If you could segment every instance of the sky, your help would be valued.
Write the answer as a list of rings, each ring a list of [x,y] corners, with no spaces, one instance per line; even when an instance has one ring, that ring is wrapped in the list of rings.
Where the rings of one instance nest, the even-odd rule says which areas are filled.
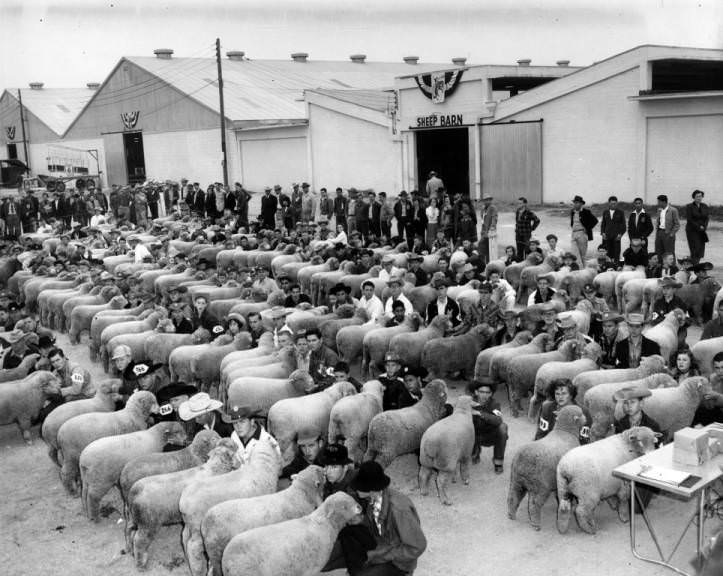
[[[454,57],[466,57],[469,64],[510,64],[521,58],[531,58],[533,65],[553,64],[563,58],[575,65],[587,65],[642,44],[663,44],[723,49],[723,0],[281,0],[105,0],[0,0],[0,89],[26,87],[30,81],[44,82],[46,87],[82,87],[88,82],[102,82],[123,55],[152,55],[155,48],[172,48],[176,56],[213,57],[216,37],[221,38],[222,50],[242,50],[252,59],[287,59],[292,52],[308,52],[313,60],[346,60],[350,54],[363,53],[373,61],[397,61],[406,55],[420,56],[420,61],[447,63]]]

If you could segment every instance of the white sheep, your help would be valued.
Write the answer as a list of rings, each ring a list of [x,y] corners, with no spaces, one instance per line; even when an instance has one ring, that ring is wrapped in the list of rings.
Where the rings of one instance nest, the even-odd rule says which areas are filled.
[[[315,465],[311,465],[292,477],[292,482],[289,487],[276,493],[248,498],[229,500],[214,506],[205,514],[201,527],[204,544],[212,574],[222,574],[221,566],[224,550],[234,536],[251,529],[301,517],[311,513],[322,504],[325,481],[324,469]]]
[[[712,371],[712,359],[717,353],[723,351],[723,336],[705,340],[701,340],[692,346],[691,351],[697,362],[702,374],[708,376]]]
[[[573,384],[577,391],[576,400],[578,404],[582,404],[585,395],[589,389],[599,384],[617,382],[625,382],[640,379],[653,374],[665,372],[666,368],[664,359],[658,355],[641,358],[639,368],[599,370],[584,372],[574,377]]]
[[[229,386],[227,394],[227,406],[242,405],[250,407],[252,411],[260,416],[267,416],[271,407],[280,400],[304,396],[307,390],[313,388],[314,383],[309,373],[303,370],[296,370],[290,374],[288,378],[269,378],[253,376],[242,377],[234,379]]]
[[[678,348],[678,330],[686,323],[686,317],[684,312],[680,309],[675,309],[667,314],[664,320],[660,323],[654,326],[647,328],[643,333],[647,338],[658,343],[661,351],[661,356],[665,359],[669,358],[671,353]]]
[[[377,461],[384,469],[398,456],[416,451],[420,447],[421,439],[425,431],[444,414],[447,395],[447,388],[445,382],[440,379],[434,379],[422,390],[422,399],[412,406],[394,410],[389,410],[376,415],[370,422],[368,436],[368,447],[364,459]]]
[[[77,482],[79,477],[79,460],[82,450],[95,440],[108,436],[119,435],[146,429],[150,414],[158,411],[158,405],[154,395],[146,390],[133,393],[122,410],[108,413],[98,412],[78,415],[65,422],[58,431],[58,459],[61,464],[60,476],[66,490],[72,495],[77,494],[78,490]]]
[[[662,387],[676,387],[678,382],[666,373],[657,373],[638,380],[606,383],[600,384],[587,391],[583,399],[576,398],[577,403],[587,409],[592,419],[590,434],[593,441],[607,436],[613,429],[616,402],[612,396],[620,389],[631,386],[639,386],[651,389]]]
[[[586,422],[585,416],[580,406],[570,405],[562,408],[557,416],[554,427],[547,435],[538,440],[524,444],[517,451],[512,461],[508,501],[508,517],[514,520],[521,501],[527,494],[529,519],[532,526],[539,531],[541,527],[541,511],[550,494],[556,491],[556,474],[557,466],[562,456],[571,449],[579,446],[579,432]]]
[[[343,443],[347,448],[349,456],[355,463],[360,464],[367,448],[369,424],[374,417],[383,410],[383,385],[377,380],[372,380],[364,383],[360,393],[342,398],[335,403],[331,410],[329,419],[328,438],[329,443]]]
[[[38,371],[20,380],[0,383],[0,425],[5,425],[13,423],[17,424],[26,443],[31,444],[30,429],[33,421],[38,418],[40,412],[49,396],[60,394],[60,382],[53,373],[46,371]]]
[[[551,337],[546,333],[537,334],[529,343],[517,347],[500,349],[492,355],[490,363],[490,377],[497,382],[509,382],[507,372],[509,362],[514,358],[522,355],[543,353],[547,344]]]
[[[249,530],[234,537],[224,551],[222,567],[224,576],[246,576],[252,574],[259,576],[307,576],[319,573],[329,559],[339,532],[347,524],[358,521],[362,512],[361,506],[350,496],[342,491],[328,497],[319,508],[307,516]]]
[[[277,447],[273,438],[267,438],[258,441],[252,452],[249,460],[238,469],[222,475],[199,479],[192,482],[183,490],[178,505],[183,519],[182,542],[192,576],[204,576],[207,572],[207,564],[201,532],[201,524],[205,515],[212,506],[228,500],[271,494],[276,491],[281,465]]]
[[[422,353],[426,343],[431,340],[444,337],[446,332],[452,329],[452,325],[451,320],[445,315],[437,315],[432,320],[429,325],[415,332],[398,334],[391,339],[389,345],[389,352],[396,354],[400,357],[401,363],[406,366],[419,367],[422,359]]]
[[[285,466],[292,461],[297,450],[296,437],[300,430],[317,430],[321,437],[328,431],[330,413],[334,404],[343,397],[356,394],[356,390],[350,382],[338,382],[326,389],[315,393],[300,397],[279,400],[270,409],[268,413],[268,430],[278,441]]]
[[[487,348],[483,350],[477,355],[474,372],[474,379],[478,380],[483,377],[490,376],[490,368],[492,359],[495,353],[505,349],[516,348],[529,343],[532,339],[532,334],[528,331],[519,331],[510,342],[503,344]]]
[[[636,279],[646,279],[645,266],[639,266],[633,269],[631,266],[625,266],[622,271],[618,272],[615,278],[615,294],[619,309],[622,311],[624,307],[624,301],[623,292],[624,286],[628,281]]]
[[[618,511],[619,516],[624,520],[628,518],[628,487],[621,479],[613,476],[612,472],[616,468],[655,449],[657,434],[647,427],[634,427],[623,432],[593,443],[574,448],[563,455],[557,467],[557,494],[559,499],[557,525],[559,533],[567,533],[573,511],[580,527],[584,531],[593,535],[596,531],[595,511],[601,500],[612,499],[611,506]]]
[[[420,445],[420,459],[419,482],[421,495],[427,495],[429,482],[433,473],[436,472],[436,480],[438,495],[444,506],[453,504],[447,492],[447,484],[455,477],[458,467],[464,484],[469,485],[469,466],[474,445],[475,435],[473,420],[473,401],[470,396],[464,395],[458,398],[455,404],[453,413],[447,417],[433,424],[423,434]]]

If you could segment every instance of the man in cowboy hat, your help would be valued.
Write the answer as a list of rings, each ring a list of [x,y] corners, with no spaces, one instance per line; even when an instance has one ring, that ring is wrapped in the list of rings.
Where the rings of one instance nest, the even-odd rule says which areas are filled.
[[[680,309],[687,314],[688,308],[681,298],[676,294],[676,290],[683,285],[672,276],[668,276],[658,279],[658,285],[661,287],[662,295],[658,296],[653,304],[651,321],[652,325],[656,325],[663,321],[668,313],[676,309]]]
[[[399,193],[399,197],[393,208],[394,214],[397,221],[397,234],[402,241],[405,236],[405,230],[408,235],[411,231],[412,203],[409,201],[407,192],[403,190]]]
[[[430,171],[428,175],[428,179],[425,186],[425,197],[428,198],[437,197],[438,193],[438,190],[444,186],[443,180],[439,178],[436,171]]]
[[[405,312],[407,316],[411,316],[414,312],[413,306],[406,296],[402,293],[403,282],[404,282],[401,276],[395,276],[388,281],[388,285],[390,288],[390,295],[385,304],[384,311],[385,317],[389,319],[393,317],[392,305],[397,300],[403,303],[405,308]]]
[[[657,342],[649,339],[642,334],[644,319],[642,314],[633,313],[628,315],[627,322],[629,333],[628,337],[621,340],[616,344],[615,353],[615,368],[637,368],[640,364],[641,358],[660,354],[660,347]]]
[[[409,265],[409,272],[414,274],[416,281],[415,286],[422,286],[429,283],[429,277],[426,271],[421,268],[421,264],[425,258],[420,254],[415,254],[410,255],[408,259]]]
[[[450,283],[447,278],[442,277],[433,280],[432,285],[436,292],[436,299],[428,304],[426,312],[426,321],[428,325],[437,315],[442,314],[446,315],[450,320],[455,328],[460,322],[460,311],[457,302],[447,295],[448,288]]]
[[[516,310],[499,310],[499,317],[502,322],[502,326],[498,328],[493,337],[491,346],[495,346],[508,343],[514,340],[515,337],[520,330],[518,322],[519,314]]]
[[[601,364],[601,368],[608,369],[616,367],[616,358],[615,353],[618,342],[624,338],[619,328],[619,324],[623,319],[622,315],[608,311],[602,314],[601,322],[602,326],[602,334],[597,339],[602,351]]]
[[[529,295],[527,303],[528,306],[532,306],[536,304],[541,304],[550,301],[556,292],[550,285],[550,282],[552,278],[550,275],[544,274],[537,277],[537,288]]]
[[[273,306],[269,312],[269,319],[271,320],[274,345],[278,349],[278,339],[281,332],[284,331],[292,332],[290,328],[286,323],[286,319],[288,315],[288,311],[282,306]]]
[[[283,467],[280,476],[281,479],[288,480],[288,482],[279,483],[279,489],[283,488],[289,485],[291,477],[311,465],[323,466],[321,459],[321,453],[324,447],[324,439],[318,429],[312,426],[307,426],[298,431],[296,438],[297,450],[295,456],[289,464]]]
[[[649,259],[647,251],[644,246],[642,238],[632,237],[630,239],[630,245],[623,253],[623,265],[633,267],[642,266],[647,267]]]
[[[391,254],[387,254],[382,257],[381,265],[382,263],[382,268],[379,273],[379,280],[387,282],[392,278],[399,275],[402,271],[402,270],[394,266],[394,258]]]
[[[497,209],[492,203],[493,197],[489,193],[485,193],[482,198],[483,206],[480,219],[481,223],[479,250],[482,263],[486,265],[491,260],[497,257],[497,244],[496,240],[497,236],[497,228],[498,214]]]
[[[271,293],[279,290],[279,288],[275,281],[268,276],[269,270],[264,266],[256,266],[256,278],[252,284],[251,289],[252,296],[258,300],[266,300]]]
[[[579,270],[580,268],[577,262],[577,256],[571,252],[568,251],[563,253],[562,258],[562,265],[568,267],[572,271]]]
[[[402,372],[404,384],[404,388],[399,390],[399,395],[396,401],[397,405],[402,408],[414,405],[422,398],[422,389],[424,385],[424,381],[428,377],[428,373],[427,369],[421,366],[405,366]]]
[[[33,352],[28,345],[28,339],[31,334],[19,329],[15,329],[3,335],[2,339],[10,345],[10,350],[5,353],[2,364],[2,369],[12,369],[18,367],[22,362],[25,357],[31,355]]]
[[[561,337],[556,341],[554,347],[557,349],[561,347],[564,342],[576,340],[578,344],[573,354],[573,359],[577,359],[581,358],[584,347],[593,340],[590,337],[580,332],[578,324],[573,317],[567,315],[560,318],[558,313],[558,324],[562,333]]]
[[[572,232],[572,249],[578,253],[581,264],[585,262],[588,241],[593,239],[592,229],[597,225],[598,220],[589,209],[582,207],[586,204],[584,200],[581,196],[577,195],[573,199],[573,207],[570,212],[570,224]]]
[[[499,315],[500,310],[498,305],[492,301],[492,285],[487,282],[483,282],[478,288],[479,298],[478,302],[469,308],[469,313],[463,316],[463,321],[455,331],[455,335],[467,333],[473,326],[485,324],[490,328],[493,333],[496,330],[500,320]]]
[[[323,493],[324,500],[330,495],[340,491],[348,492],[350,483],[356,475],[356,471],[354,467],[354,462],[349,458],[347,448],[344,444],[338,443],[330,443],[325,446],[321,452],[318,459],[321,466],[323,466],[326,480]]]
[[[624,213],[618,206],[618,200],[616,196],[610,196],[608,199],[608,209],[603,212],[601,224],[601,234],[603,243],[606,247],[609,255],[613,262],[618,263],[620,258],[621,244],[621,239],[626,231],[626,225]]]
[[[221,417],[224,422],[233,426],[233,431],[231,434],[231,438],[237,446],[237,453],[243,464],[248,463],[254,450],[259,443],[265,442],[271,445],[280,457],[280,450],[277,442],[253,417],[257,414],[251,407],[240,405],[234,405],[227,412],[223,413]]]
[[[178,406],[178,413],[181,420],[188,422],[192,420],[196,423],[194,433],[204,429],[217,431],[222,437],[229,437],[232,431],[230,426],[224,426],[221,420],[221,409],[223,406],[222,402],[211,398],[206,392],[199,392],[189,398]]]
[[[614,420],[614,432],[618,434],[633,427],[640,426],[644,426],[649,428],[658,434],[662,433],[661,426],[644,412],[644,400],[653,394],[647,388],[637,385],[622,388],[614,393],[614,400],[618,402],[622,402],[622,408],[624,415],[620,418]]]
[[[508,437],[508,427],[504,422],[499,402],[493,398],[496,391],[496,384],[490,376],[482,376],[477,380],[471,381],[467,386],[467,392],[478,404],[473,413],[473,421],[475,432],[475,440],[472,455],[472,462],[475,464],[480,462],[481,447],[493,446],[493,463],[496,474],[502,474],[505,450]]]

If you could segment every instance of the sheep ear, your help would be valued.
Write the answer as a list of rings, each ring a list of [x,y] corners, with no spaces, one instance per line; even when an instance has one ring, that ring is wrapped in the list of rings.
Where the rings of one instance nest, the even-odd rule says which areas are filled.
[[[658,432],[654,432],[653,435],[656,439],[662,438],[663,434]]]
[[[298,476],[298,474],[293,474],[290,476],[290,480],[293,482]]]

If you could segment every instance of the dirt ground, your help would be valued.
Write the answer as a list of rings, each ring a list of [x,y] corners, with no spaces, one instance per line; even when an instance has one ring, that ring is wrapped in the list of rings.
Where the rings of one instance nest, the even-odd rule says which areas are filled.
[[[526,500],[521,504],[516,522],[508,519],[506,503],[510,464],[518,447],[532,439],[535,425],[524,417],[510,417],[505,389],[497,392],[510,433],[504,475],[494,475],[490,449],[484,449],[481,464],[472,467],[469,487],[457,483],[450,488],[453,506],[443,507],[435,496],[421,497],[417,489],[417,465],[413,456],[400,457],[388,470],[393,486],[410,496],[417,507],[429,543],[415,574],[428,576],[440,574],[509,576],[526,575],[562,576],[579,570],[597,576],[655,576],[672,572],[634,559],[629,549],[629,527],[604,503],[597,509],[598,533],[594,536],[583,533],[574,524],[567,535],[559,535],[555,527],[556,501],[551,497],[544,509],[542,530],[536,533],[527,522]],[[103,516],[98,524],[91,524],[82,514],[79,501],[66,495],[35,427],[33,446],[25,446],[15,425],[0,428],[0,521],[0,572],[5,576],[35,576],[49,572],[77,576],[124,576],[135,571],[132,558],[124,554],[120,498],[115,490],[103,500]],[[648,510],[664,548],[671,549],[695,504],[659,496],[653,500]],[[189,574],[180,545],[180,526],[164,528],[152,548],[148,575],[155,576]],[[83,362],[97,379],[103,378],[102,368],[89,362],[86,344],[71,346],[64,334],[57,341],[73,360]],[[564,248],[570,244],[566,218],[543,213],[542,231],[557,233]],[[696,545],[693,530],[684,538],[672,562],[687,570]],[[718,223],[711,229],[708,259],[719,264],[723,261],[723,233]],[[499,223],[500,249],[512,242],[514,233],[513,214],[503,213]],[[639,524],[639,548],[652,556],[656,548]],[[448,382],[452,399],[464,390],[464,382]],[[684,233],[678,234],[678,254],[687,255]],[[697,340],[700,329],[690,329],[691,343]],[[714,274],[723,279],[720,267]]]

